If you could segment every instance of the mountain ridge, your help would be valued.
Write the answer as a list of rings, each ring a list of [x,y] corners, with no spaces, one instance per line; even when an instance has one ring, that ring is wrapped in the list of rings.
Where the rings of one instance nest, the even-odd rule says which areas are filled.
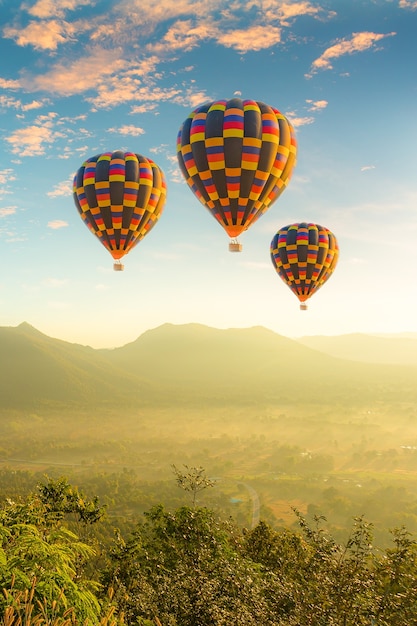
[[[111,407],[120,410],[128,407],[190,405],[203,406],[254,403],[259,404],[296,402],[318,403],[331,396],[355,401],[355,395],[372,398],[382,394],[398,395],[400,389],[406,389],[416,396],[416,363],[368,363],[341,358],[323,351],[323,342],[318,344],[321,349],[278,334],[262,326],[248,328],[218,329],[200,324],[164,324],[139,335],[137,339],[117,348],[94,348],[49,337],[25,322],[17,327],[0,327],[0,351],[4,357],[0,365],[0,408],[62,407],[76,409],[96,410]]]

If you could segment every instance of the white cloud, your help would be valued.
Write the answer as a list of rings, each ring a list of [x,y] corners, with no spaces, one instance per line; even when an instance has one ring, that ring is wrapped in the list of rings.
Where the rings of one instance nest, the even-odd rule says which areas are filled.
[[[64,43],[71,39],[73,27],[65,22],[53,20],[39,22],[31,21],[25,28],[17,27],[5,27],[3,30],[4,37],[15,40],[16,44],[20,46],[25,46],[29,45],[33,46],[35,50],[56,50],[59,45]]]
[[[315,101],[311,100],[306,100],[306,102],[310,105],[309,108],[310,111],[315,111],[322,110],[326,108],[328,104],[328,101],[324,100]]]
[[[281,42],[281,29],[273,26],[255,25],[248,29],[240,29],[218,34],[217,39],[218,43],[226,47],[230,47],[243,53],[250,51],[257,51],[269,48]]]
[[[41,108],[50,102],[48,98],[43,100],[34,100],[31,102],[26,104],[22,104],[21,107],[22,111],[27,111],[36,109]]]
[[[21,84],[19,80],[9,79],[4,79],[0,77],[0,88],[5,89],[10,89],[12,90],[21,88]]]
[[[55,230],[66,227],[69,225],[68,222],[67,222],[63,220],[55,220],[48,222],[47,226],[52,229]]]
[[[290,26],[290,21],[297,17],[303,16],[307,15],[317,17],[322,15],[324,11],[320,6],[314,5],[307,1],[278,3],[274,0],[270,0],[270,2],[265,4],[269,5],[266,10],[267,16],[272,17],[275,11],[282,26]],[[331,11],[326,14],[331,17],[335,16],[335,12]]]
[[[375,166],[373,165],[367,165],[369,166],[365,166],[361,167],[361,171],[366,171],[375,169]]]
[[[135,125],[123,125],[123,126],[116,128],[109,128],[108,131],[113,133],[117,133],[123,135],[135,136],[139,136],[145,133],[145,131],[143,128],[134,126]]]

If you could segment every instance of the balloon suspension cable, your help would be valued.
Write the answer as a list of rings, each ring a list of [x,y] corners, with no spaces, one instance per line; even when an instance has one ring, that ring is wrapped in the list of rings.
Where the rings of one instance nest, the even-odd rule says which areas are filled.
[[[229,251],[232,252],[241,252],[242,250],[242,244],[240,244],[236,238],[232,238],[229,244]]]
[[[115,262],[113,266],[114,271],[122,271],[124,270],[124,266],[121,262],[120,260],[119,260]]]
[[[308,305],[304,303],[301,303],[300,306],[300,310],[304,310],[302,311],[308,310]]]

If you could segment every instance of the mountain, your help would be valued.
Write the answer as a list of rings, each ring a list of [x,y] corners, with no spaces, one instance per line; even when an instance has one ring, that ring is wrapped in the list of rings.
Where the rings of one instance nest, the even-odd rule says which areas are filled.
[[[411,365],[417,365],[417,334],[409,333],[410,334],[388,335],[349,334],[338,336],[319,336],[303,337],[298,340],[301,344],[329,355],[340,358],[369,363],[377,363]]]
[[[87,405],[123,402],[131,395],[132,386],[148,386],[148,381],[142,381],[137,376],[131,377],[129,373],[116,367],[109,367],[107,360],[102,358],[99,352],[91,348],[51,338],[25,323],[15,327],[0,327],[0,350],[2,357],[0,364],[0,408],[13,407],[12,408],[62,405],[74,407]]]
[[[161,406],[170,408],[190,405],[195,407],[283,404],[330,405],[334,402],[351,403],[407,397],[417,400],[416,369],[415,365],[369,364],[339,358],[261,327],[220,330],[197,324],[174,325],[166,324],[146,332],[129,344],[115,349],[96,349],[51,338],[25,323],[17,327],[0,327],[0,351],[3,356],[0,367],[0,408],[81,408],[88,410],[108,408],[122,410],[128,407]],[[361,338],[362,346],[370,337]]]

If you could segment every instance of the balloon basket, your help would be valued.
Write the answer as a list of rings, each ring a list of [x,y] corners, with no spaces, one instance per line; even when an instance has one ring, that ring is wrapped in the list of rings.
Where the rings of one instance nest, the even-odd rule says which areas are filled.
[[[232,252],[241,252],[242,250],[242,244],[239,243],[234,241],[229,243],[229,251]]]
[[[304,311],[308,309],[308,308],[307,304],[302,303],[301,305],[300,303],[300,310],[303,310]]]
[[[124,265],[119,261],[120,262],[115,262],[113,266],[114,271],[123,271],[124,269]]]

